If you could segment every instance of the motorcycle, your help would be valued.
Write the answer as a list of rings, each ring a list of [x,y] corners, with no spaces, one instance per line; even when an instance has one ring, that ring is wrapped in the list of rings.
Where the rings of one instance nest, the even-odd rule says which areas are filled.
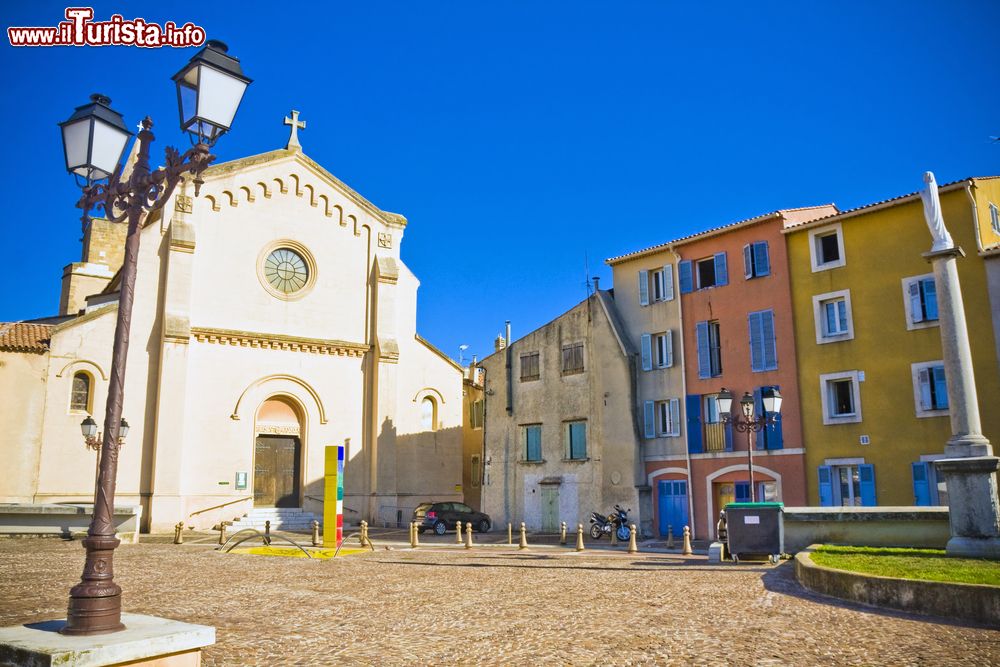
[[[627,513],[631,510],[626,510],[616,505],[613,511],[607,516],[601,514],[597,512],[592,512],[590,519],[591,526],[590,530],[590,534],[593,539],[599,539],[606,534],[610,536],[613,530],[619,541],[627,541],[630,537],[630,531]]]

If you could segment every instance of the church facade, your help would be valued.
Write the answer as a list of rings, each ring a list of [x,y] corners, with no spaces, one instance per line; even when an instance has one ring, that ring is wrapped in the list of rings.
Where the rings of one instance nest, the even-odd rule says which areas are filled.
[[[345,445],[345,521],[395,521],[423,500],[462,500],[463,370],[415,332],[418,280],[402,261],[399,250],[408,223],[403,216],[380,210],[303,153],[294,127],[287,148],[209,167],[197,199],[190,184],[182,184],[161,211],[143,222],[122,414],[131,426],[119,457],[117,505],[141,505],[144,529],[163,530],[179,522],[202,529],[260,507],[300,507],[322,514],[325,446]],[[13,472],[0,478],[0,503],[91,502],[93,495],[96,454],[84,445],[79,424],[89,414],[103,422],[117,307],[117,278],[125,227],[95,218],[85,230],[83,261],[65,267],[60,317],[0,325],[0,391],[14,399],[0,421],[6,437],[0,447]]]

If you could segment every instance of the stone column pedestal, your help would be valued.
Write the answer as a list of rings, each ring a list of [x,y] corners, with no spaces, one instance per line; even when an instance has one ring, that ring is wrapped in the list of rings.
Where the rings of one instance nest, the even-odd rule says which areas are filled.
[[[951,535],[946,547],[948,555],[1000,559],[1000,508],[998,504],[996,473],[1000,468],[1000,458],[993,456],[970,457],[936,460],[934,464],[938,472],[944,475],[949,498],[949,516]]]

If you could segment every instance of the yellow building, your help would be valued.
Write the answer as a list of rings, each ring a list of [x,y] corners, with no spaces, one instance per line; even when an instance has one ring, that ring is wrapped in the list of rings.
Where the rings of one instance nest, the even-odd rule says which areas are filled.
[[[786,228],[789,256],[809,501],[813,505],[946,505],[946,490],[930,462],[943,456],[945,442],[951,434],[937,313],[936,289],[930,263],[921,256],[932,247],[918,192]],[[1000,204],[1000,177],[966,179],[939,187],[944,220],[957,245],[967,254],[957,262],[971,345],[984,434],[994,443],[1000,442],[1000,412],[992,404],[1000,394],[998,349],[987,281],[988,252],[982,248],[1000,242],[1000,222],[991,219]],[[994,268],[994,302],[1000,304],[1000,281]]]

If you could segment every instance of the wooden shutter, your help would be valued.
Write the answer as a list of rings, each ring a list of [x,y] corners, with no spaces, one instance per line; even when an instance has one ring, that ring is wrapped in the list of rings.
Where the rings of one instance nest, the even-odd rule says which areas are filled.
[[[696,325],[696,344],[698,363],[698,378],[711,378],[710,344],[708,326],[708,322],[698,322]]]
[[[908,284],[909,305],[912,322],[916,323],[924,321],[923,310],[921,304],[920,281],[914,280]]]
[[[687,395],[686,400],[687,428],[687,440],[689,453],[702,453],[703,449],[701,422],[701,395]]]
[[[921,368],[918,372],[918,380],[921,409],[927,411],[933,409],[933,402],[931,394],[931,368]]]
[[[938,309],[936,293],[936,285],[933,278],[928,278],[921,281],[922,301],[926,320],[931,321],[938,320]]]
[[[641,306],[649,306],[649,290],[648,271],[643,270],[638,272],[639,302]]]
[[[641,360],[642,370],[647,371],[652,370],[651,334],[641,334]]]
[[[774,326],[774,316],[773,311],[769,310],[760,312],[761,321],[762,359],[764,370],[773,370],[777,369],[776,347],[776,340]]]
[[[674,281],[672,265],[664,265],[663,270],[664,300],[669,301],[673,300],[675,295],[674,292]]]
[[[759,276],[765,276],[769,275],[769,249],[767,241],[753,243],[754,267],[754,275]]]
[[[818,486],[820,506],[834,506],[833,498],[832,467],[828,465],[818,466]]]
[[[744,273],[745,279],[751,279],[754,275],[753,266],[752,249],[751,245],[749,244],[743,246]]]
[[[761,313],[750,313],[748,317],[749,323],[749,330],[751,370],[755,372],[764,370],[763,357],[764,359],[763,348],[761,317]]]
[[[913,484],[914,502],[915,506],[928,506],[932,505],[929,478],[929,463],[925,462],[915,462],[911,463]]]
[[[679,399],[675,398],[669,400],[670,420],[670,435],[676,436],[680,435]]]
[[[665,334],[666,356],[666,367],[672,367],[674,363],[673,356],[673,335],[672,330],[668,330]]]
[[[945,370],[943,366],[936,366],[931,369],[931,378],[934,384],[934,392],[936,407],[938,409],[949,409],[949,402],[945,374]]]
[[[683,294],[693,292],[693,275],[692,262],[689,260],[684,260],[678,266],[678,276],[680,293]]]
[[[650,439],[655,438],[655,406],[653,401],[644,401],[644,435],[646,439]]]
[[[728,284],[728,276],[726,252],[714,254],[715,268],[715,276],[716,280],[715,284],[718,286],[723,286]]]
[[[875,484],[874,465],[870,464],[859,464],[860,487],[862,506],[877,506]]]

